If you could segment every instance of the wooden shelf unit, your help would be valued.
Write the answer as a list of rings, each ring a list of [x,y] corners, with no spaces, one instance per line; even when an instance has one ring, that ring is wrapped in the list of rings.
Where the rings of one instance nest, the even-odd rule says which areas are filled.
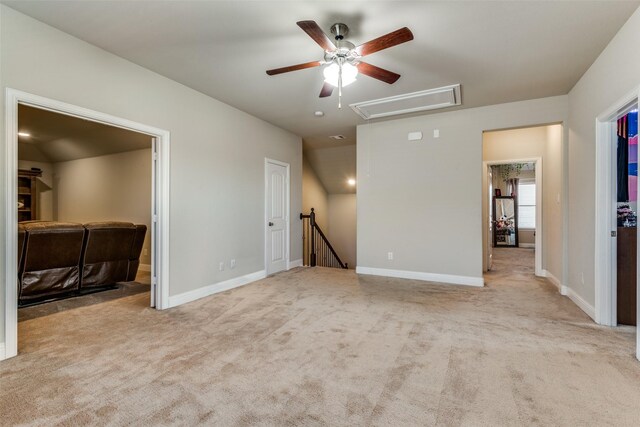
[[[32,170],[18,169],[18,202],[24,204],[24,207],[18,209],[18,221],[25,221],[37,219],[37,205],[36,178],[37,178],[42,176],[42,172],[37,170]]]

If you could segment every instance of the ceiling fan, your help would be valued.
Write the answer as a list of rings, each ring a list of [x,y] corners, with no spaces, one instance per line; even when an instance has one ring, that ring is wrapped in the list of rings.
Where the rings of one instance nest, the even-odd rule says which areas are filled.
[[[319,45],[325,50],[323,61],[314,61],[265,71],[270,76],[319,66],[326,65],[323,72],[325,80],[319,96],[327,97],[332,94],[334,87],[338,87],[339,100],[338,107],[341,108],[342,87],[353,83],[356,79],[358,72],[389,84],[393,84],[400,78],[399,74],[389,71],[362,61],[361,58],[376,52],[413,40],[413,33],[406,27],[402,28],[377,38],[356,47],[354,44],[344,39],[349,30],[346,24],[338,23],[331,26],[331,32],[334,36],[335,43],[326,35],[315,21],[300,21],[296,24],[304,31]]]

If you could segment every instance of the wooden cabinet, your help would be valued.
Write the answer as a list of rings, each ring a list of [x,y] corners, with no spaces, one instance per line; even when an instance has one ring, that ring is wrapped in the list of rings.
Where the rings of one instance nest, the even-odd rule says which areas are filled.
[[[617,232],[617,320],[619,324],[630,325],[636,325],[636,300],[637,290],[636,286],[637,258],[637,230],[635,227],[631,228],[618,227]]]
[[[37,220],[37,204],[36,179],[42,175],[42,172],[38,170],[27,170],[19,169],[18,172],[18,221]]]

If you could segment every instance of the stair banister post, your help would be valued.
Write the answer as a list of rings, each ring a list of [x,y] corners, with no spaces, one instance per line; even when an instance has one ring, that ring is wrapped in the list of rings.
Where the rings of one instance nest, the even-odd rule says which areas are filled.
[[[315,234],[315,225],[316,227],[315,219],[315,215],[314,208],[311,208],[310,217],[311,243],[310,264],[311,268],[316,266],[316,255]]]

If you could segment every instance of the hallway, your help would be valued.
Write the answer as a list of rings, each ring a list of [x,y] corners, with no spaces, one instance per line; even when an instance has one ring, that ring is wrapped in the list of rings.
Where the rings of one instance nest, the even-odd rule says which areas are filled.
[[[534,280],[539,279],[542,283],[547,281],[541,278],[536,278],[534,274],[535,270],[535,252],[533,248],[501,248],[497,247],[492,249],[493,257],[492,267],[491,271],[485,273],[485,283],[510,283],[514,280],[518,281],[523,280]]]

